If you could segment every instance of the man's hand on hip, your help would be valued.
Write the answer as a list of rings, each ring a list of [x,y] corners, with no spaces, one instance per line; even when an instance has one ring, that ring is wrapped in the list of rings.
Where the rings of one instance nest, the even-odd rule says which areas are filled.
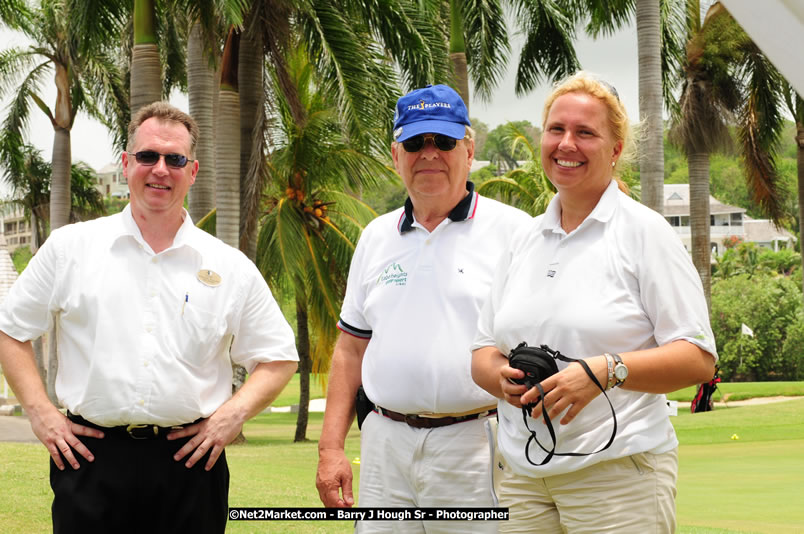
[[[99,430],[77,424],[72,422],[52,405],[44,407],[41,411],[31,412],[29,415],[33,432],[48,450],[52,459],[59,470],[64,470],[65,466],[62,457],[69,463],[74,470],[79,469],[80,465],[74,454],[73,450],[90,462],[94,461],[94,455],[76,436],[84,436],[96,438],[103,438],[104,434]]]
[[[190,469],[210,451],[210,455],[204,469],[210,471],[227,445],[233,441],[238,436],[242,429],[242,424],[238,417],[230,417],[222,413],[224,405],[210,417],[199,422],[168,434],[167,439],[172,440],[193,436],[174,456],[175,461],[180,461],[192,452],[184,465]]]
[[[319,454],[319,461],[316,479],[316,484],[320,499],[325,507],[336,508],[352,507],[354,503],[352,487],[353,476],[351,466],[343,450],[337,449],[320,449]]]

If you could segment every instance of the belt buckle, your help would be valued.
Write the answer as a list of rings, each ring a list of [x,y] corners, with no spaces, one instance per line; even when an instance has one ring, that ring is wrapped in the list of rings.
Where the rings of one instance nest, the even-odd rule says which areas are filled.
[[[146,429],[152,428],[153,432],[153,437],[158,436],[158,428],[156,425],[138,424],[131,424],[126,427],[126,431],[132,439],[149,439],[152,437]]]
[[[410,426],[416,428],[422,428],[427,424],[425,419],[416,414],[404,414],[404,422]]]

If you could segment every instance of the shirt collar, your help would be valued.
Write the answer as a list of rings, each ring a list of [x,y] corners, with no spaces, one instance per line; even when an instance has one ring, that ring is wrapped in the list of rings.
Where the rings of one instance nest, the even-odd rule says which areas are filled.
[[[198,240],[198,235],[194,230],[196,229],[188,212],[183,208],[183,221],[174,238],[172,246],[165,250],[175,249],[186,245],[200,254],[201,250],[200,244]],[[152,250],[143,237],[139,227],[134,220],[130,204],[127,204],[121,213],[121,225],[116,231],[112,241],[112,245],[117,242],[120,238],[128,236],[132,238],[148,250]]]
[[[580,229],[590,224],[588,221],[596,220],[602,223],[608,222],[613,215],[619,202],[619,186],[616,180],[611,180],[594,209],[575,230]],[[541,223],[541,231],[544,233],[548,232],[561,233],[565,233],[561,226],[561,209],[559,199],[560,194],[556,194],[549,204]]]
[[[449,213],[448,217],[451,221],[456,222],[462,221],[474,218],[477,205],[478,195],[474,190],[474,186],[473,182],[467,180],[466,185],[467,194],[461,200]],[[413,224],[415,220],[413,213],[413,205],[409,196],[405,201],[404,210],[398,223],[398,230],[401,235],[413,229]]]

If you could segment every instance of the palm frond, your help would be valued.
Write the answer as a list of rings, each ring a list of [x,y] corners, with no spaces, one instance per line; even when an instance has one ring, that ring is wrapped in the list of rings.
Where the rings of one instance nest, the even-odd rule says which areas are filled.
[[[127,17],[132,8],[130,1],[124,2],[113,0],[65,0],[65,10],[70,16],[66,18],[70,35],[80,36],[78,47],[82,54],[107,45],[110,36],[118,35],[122,28],[122,23]]]
[[[27,129],[30,105],[29,99],[33,100],[40,89],[44,76],[50,72],[50,63],[46,62],[38,65],[29,71],[16,90],[12,100],[8,106],[8,113],[3,125],[4,130],[18,135],[22,138],[23,131]],[[52,114],[46,106],[43,110],[52,121]],[[41,107],[40,104],[35,102],[37,106]]]
[[[663,99],[665,107],[672,117],[678,111],[676,98],[674,94],[679,79],[678,74],[681,70],[684,56],[685,20],[685,11],[683,2],[669,1],[662,1],[660,5],[661,46],[662,84]]]
[[[575,37],[575,20],[554,0],[545,0],[538,2],[517,1],[514,7],[514,18],[519,21],[522,33],[527,36],[520,55],[517,72],[515,90],[517,95],[522,95],[538,87],[543,81],[561,79],[578,70],[580,66],[573,44]]]
[[[366,0],[356,3],[352,16],[363,20],[366,27],[371,29],[383,44],[385,53],[396,62],[407,87],[421,87],[432,82],[440,74],[447,72],[448,68],[444,60],[447,54],[443,35],[434,25],[435,18],[426,16],[426,12],[420,9],[411,2],[395,0],[381,2],[377,0]]]
[[[776,152],[784,127],[784,118],[781,112],[784,98],[780,91],[782,87],[782,77],[752,42],[746,38],[743,72],[746,79],[747,99],[741,109],[738,122],[738,137],[741,143],[748,187],[754,202],[777,224],[783,216],[782,196],[779,190],[781,180],[776,165]]]
[[[467,61],[477,96],[486,101],[490,99],[494,89],[505,74],[510,47],[508,40],[508,33],[501,3],[496,0],[467,0],[459,3],[463,19]]]
[[[595,39],[612,35],[630,22],[635,13],[635,0],[615,0],[603,1],[599,0],[585,1],[582,0],[575,5],[576,11],[588,14],[589,18],[586,28],[586,32]]]

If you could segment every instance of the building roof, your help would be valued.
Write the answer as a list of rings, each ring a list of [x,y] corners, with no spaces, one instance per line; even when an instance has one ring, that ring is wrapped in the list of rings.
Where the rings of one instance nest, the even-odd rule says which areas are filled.
[[[690,211],[689,202],[689,184],[664,184],[664,216],[689,216]],[[746,209],[725,204],[719,201],[710,195],[710,215],[734,213],[745,213]]]
[[[775,241],[796,241],[796,237],[784,228],[775,226],[772,221],[765,219],[752,219],[746,215],[743,222],[745,237],[745,241],[763,243],[769,243]]]
[[[105,174],[112,174],[122,171],[122,164],[118,161],[116,162],[112,162],[105,165],[99,170],[97,172],[98,175]]]

